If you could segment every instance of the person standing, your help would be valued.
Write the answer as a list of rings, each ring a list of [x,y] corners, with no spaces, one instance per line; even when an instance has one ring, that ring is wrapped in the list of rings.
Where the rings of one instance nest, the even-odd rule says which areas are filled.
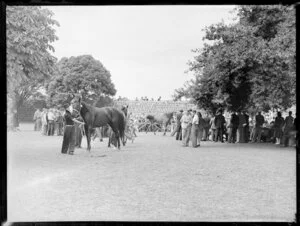
[[[204,134],[203,135],[203,139],[201,140],[205,141],[209,140],[209,135],[210,123],[210,119],[207,113],[205,113],[205,117],[203,119],[203,124],[204,122],[203,128],[204,126],[203,130]]]
[[[186,147],[188,146],[189,142],[190,135],[191,129],[192,120],[189,112],[191,111],[185,111],[180,121],[181,121],[182,132],[182,136],[183,146]]]
[[[59,136],[63,135],[63,120],[64,120],[63,116],[63,112],[60,111],[62,110],[58,110],[57,113],[56,121],[57,123],[57,136]]]
[[[53,109],[49,109],[48,116],[48,128],[47,135],[49,136],[53,136],[54,134],[54,128],[55,114],[54,115]]]
[[[176,140],[182,140],[182,130],[181,123],[181,119],[183,115],[183,110],[180,110],[178,114],[176,116],[176,121],[177,119],[176,123],[177,125],[176,132],[177,132],[176,136]]]
[[[276,140],[276,145],[279,145],[282,137],[282,129],[284,124],[284,120],[282,116],[281,117],[281,112],[277,112],[277,117],[275,119],[274,125],[275,135],[274,133]]]
[[[245,143],[245,131],[244,127],[246,126],[246,119],[243,113],[242,115],[240,111],[238,113],[239,120],[238,131],[238,143]]]
[[[213,116],[210,121],[211,135],[211,139],[212,141],[216,141],[216,135],[215,137],[216,133],[215,118],[215,116]]]
[[[248,143],[250,135],[249,130],[249,116],[245,110],[243,113],[245,118],[245,122],[246,120],[244,127],[244,137],[245,135],[244,139],[246,143]]]
[[[192,146],[195,148],[199,146],[201,145],[199,144],[198,143],[198,139],[200,144],[199,135],[199,118],[200,112],[196,112],[198,113],[195,113],[193,118],[192,121],[191,136]]]
[[[48,116],[47,118],[48,110],[45,108],[44,107],[42,114],[42,133],[43,135],[47,135],[48,129]]]
[[[217,111],[217,116],[216,116],[214,121],[216,129],[215,142],[218,142],[219,138],[222,143],[224,142],[223,140],[224,124],[226,123],[225,118],[222,114],[223,114],[222,110],[221,109]]]
[[[177,126],[176,125],[176,112],[173,112],[172,118],[170,120],[170,128],[171,136],[174,136],[175,135]]]
[[[239,118],[234,111],[233,114],[232,114],[230,119],[229,130],[228,143],[236,143],[237,139],[237,131],[239,123]]]
[[[292,113],[293,112],[289,111],[289,116],[286,117],[284,122],[283,129],[283,143],[285,147],[287,147],[289,142],[290,135],[289,135],[292,130],[293,130],[293,126],[294,118],[292,117]]]
[[[254,134],[253,132],[252,142],[261,142],[262,127],[265,121],[264,117],[262,116],[260,110],[257,115],[255,117]]]
[[[62,154],[66,154],[73,155],[74,153],[76,141],[76,136],[74,122],[76,122],[80,124],[82,124],[83,123],[79,121],[75,119],[74,119],[71,113],[69,107],[71,107],[67,104],[63,107],[65,108],[64,119],[65,125],[63,139],[62,147],[61,152]]]
[[[35,111],[33,119],[35,123],[34,126],[34,131],[40,131],[41,129],[42,123],[41,121],[42,113],[39,108]]]

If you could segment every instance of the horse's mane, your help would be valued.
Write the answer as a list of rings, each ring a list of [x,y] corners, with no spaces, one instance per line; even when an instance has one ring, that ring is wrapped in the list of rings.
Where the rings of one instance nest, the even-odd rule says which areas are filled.
[[[91,109],[96,108],[92,106],[83,101],[81,101],[80,104],[82,105],[81,110],[85,111],[84,112],[84,113],[88,111],[91,112],[92,112]]]

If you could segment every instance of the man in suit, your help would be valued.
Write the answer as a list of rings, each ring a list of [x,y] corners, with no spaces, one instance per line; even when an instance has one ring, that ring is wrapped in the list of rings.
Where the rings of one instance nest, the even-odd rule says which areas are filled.
[[[239,118],[235,112],[233,112],[233,114],[231,116],[229,127],[229,132],[228,143],[236,143],[237,139],[237,131],[239,123]]]
[[[255,115],[255,119],[254,132],[253,137],[251,142],[257,142],[255,141],[259,142],[261,141],[262,127],[265,121],[264,117],[262,116],[260,110],[256,116]]]
[[[216,116],[214,121],[216,128],[216,143],[220,138],[220,141],[223,143],[224,142],[223,139],[224,126],[225,126],[224,124],[226,123],[225,118],[223,115],[223,111],[221,109],[217,111],[217,116]]]

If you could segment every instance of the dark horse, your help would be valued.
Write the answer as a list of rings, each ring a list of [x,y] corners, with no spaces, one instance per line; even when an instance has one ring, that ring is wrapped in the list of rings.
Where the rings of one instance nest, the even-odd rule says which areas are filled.
[[[81,98],[75,97],[72,101],[73,108],[79,111],[81,116],[83,119],[85,124],[84,125],[85,130],[87,139],[87,150],[91,150],[91,133],[94,127],[95,128],[104,126],[108,124],[112,129],[115,134],[117,142],[118,148],[120,150],[120,137],[124,146],[125,121],[125,117],[124,113],[117,109],[113,107],[104,107],[100,108],[94,107],[82,101],[81,102]]]

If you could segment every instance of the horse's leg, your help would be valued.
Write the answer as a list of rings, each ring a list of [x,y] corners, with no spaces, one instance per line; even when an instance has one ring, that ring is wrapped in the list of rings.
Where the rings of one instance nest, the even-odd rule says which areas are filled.
[[[99,132],[100,138],[99,136],[100,142],[103,142],[103,127],[101,127],[99,128]]]
[[[118,130],[117,129],[113,129],[113,131],[114,131],[117,142],[117,147],[120,151],[120,145],[121,147],[120,142],[120,135]]]
[[[164,131],[163,136],[167,135],[166,134],[167,126],[167,124],[162,125],[164,126]]]
[[[87,140],[87,150],[90,151],[91,149],[91,144],[90,146],[91,140],[91,128],[87,125],[85,125],[85,129]]]
[[[112,140],[112,130],[109,128],[107,133],[108,137],[108,146],[109,148],[112,142],[111,138]]]
[[[89,146],[89,141],[88,137],[90,136],[90,133],[88,125],[84,124],[85,133],[87,141],[87,151]]]
[[[115,127],[113,123],[114,122],[110,122],[108,123],[115,135],[115,137],[117,141],[117,144],[119,150],[120,148],[120,137],[119,132],[116,125]]]

